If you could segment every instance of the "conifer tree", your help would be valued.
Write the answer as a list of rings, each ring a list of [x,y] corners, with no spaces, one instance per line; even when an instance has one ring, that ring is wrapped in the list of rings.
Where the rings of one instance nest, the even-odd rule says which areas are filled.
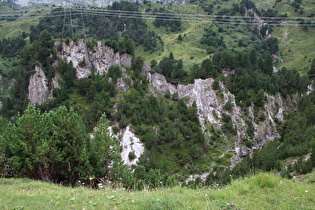
[[[52,148],[52,145],[49,139],[50,132],[47,128],[48,124],[47,122],[46,115],[41,115],[38,109],[33,106],[29,105],[25,112],[23,116],[19,116],[16,124],[10,123],[8,127],[4,133],[4,138],[8,147],[7,155],[12,162],[12,169],[17,175],[37,179],[48,180],[52,174],[47,172],[54,164],[54,160],[58,157],[53,153],[57,152]]]
[[[311,67],[307,74],[310,78],[314,78],[315,76],[315,58],[312,63]]]
[[[98,122],[96,127],[93,132],[93,137],[91,140],[89,147],[89,154],[91,165],[93,166],[93,170],[92,174],[96,177],[102,177],[106,176],[107,179],[114,178],[116,175],[112,173],[116,168],[122,165],[122,163],[119,151],[120,151],[120,147],[119,143],[116,139],[112,137],[109,131],[108,124],[106,117],[106,115],[102,115]]]

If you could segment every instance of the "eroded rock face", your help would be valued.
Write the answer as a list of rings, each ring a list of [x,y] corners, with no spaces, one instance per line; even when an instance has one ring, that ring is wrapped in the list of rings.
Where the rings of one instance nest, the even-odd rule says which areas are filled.
[[[72,62],[73,66],[76,70],[76,76],[78,79],[87,77],[91,74],[91,70],[94,69],[96,74],[102,75],[108,72],[108,70],[111,66],[116,65],[130,67],[131,65],[131,58],[124,54],[122,55],[117,52],[115,53],[113,49],[105,45],[101,42],[97,42],[97,45],[92,49],[88,49],[87,45],[81,41],[74,42],[70,40],[69,45],[63,42],[56,41],[54,45],[58,46],[62,45],[62,49],[57,54],[59,58],[65,59],[68,63]]]
[[[43,103],[48,99],[52,98],[52,93],[53,89],[49,90],[47,77],[43,71],[40,66],[35,66],[35,73],[30,78],[28,89],[28,99],[31,103],[32,104],[39,104],[39,105]],[[54,89],[60,88],[59,82],[60,78],[61,78],[59,74],[56,74],[52,79],[52,88],[56,88]]]
[[[229,92],[222,82],[218,91],[212,88],[214,80],[212,78],[204,79],[195,79],[193,84],[175,86],[167,82],[163,75],[156,73],[150,73],[150,67],[144,62],[142,72],[147,78],[150,83],[149,90],[154,94],[162,93],[177,94],[179,98],[187,98],[187,105],[191,106],[195,102],[197,107],[199,120],[204,131],[210,136],[209,125],[221,130],[223,123],[223,115],[227,115],[231,117],[233,127],[236,131],[236,140],[234,144],[234,150],[241,158],[251,153],[252,149],[259,148],[268,141],[272,140],[280,136],[277,130],[275,119],[281,122],[284,121],[284,113],[288,110],[294,109],[295,105],[300,96],[295,95],[290,99],[284,101],[280,95],[272,96],[265,94],[267,102],[265,103],[264,107],[259,110],[255,110],[254,105],[242,110],[242,108],[236,105],[235,96]],[[121,55],[115,52],[109,47],[100,42],[92,49],[88,49],[85,43],[81,41],[75,42],[71,41],[68,45],[62,42],[54,42],[58,49],[62,49],[58,53],[59,57],[64,59],[68,62],[72,62],[76,72],[77,78],[82,78],[89,77],[93,68],[97,74],[106,74],[112,65],[126,66],[131,67],[131,58],[126,55]],[[52,92],[48,89],[47,79],[41,68],[37,66],[35,69],[35,74],[30,78],[29,95],[29,99],[32,104],[40,104],[52,97]],[[127,91],[132,84],[131,78],[126,74],[126,70],[122,67],[123,76],[117,80],[117,84],[122,90]],[[254,147],[245,149],[242,144],[244,139],[254,140]],[[60,88],[59,84],[60,76],[56,75],[51,82],[51,86],[55,88]],[[248,120],[254,128],[254,135],[253,139],[248,136]],[[314,90],[314,85],[309,87],[310,91]],[[128,163],[125,159],[126,164],[135,164],[133,163]],[[229,102],[229,108],[225,105]],[[255,119],[261,116],[260,119]]]
[[[241,107],[236,106],[235,99],[234,95],[227,91],[222,83],[220,84],[221,88],[220,92],[217,90],[213,90],[212,86],[214,81],[212,78],[204,79],[196,79],[193,84],[175,86],[166,82],[165,76],[155,73],[153,74],[148,74],[147,77],[155,89],[163,93],[178,94],[178,97],[181,98],[185,97],[189,98],[187,105],[191,106],[195,101],[198,109],[198,114],[201,125],[205,128],[205,124],[209,122],[218,129],[220,129],[222,124],[222,115],[225,114],[230,115],[234,126],[237,128],[237,135],[240,139],[246,137],[246,125],[244,120],[241,116]],[[224,106],[229,100],[232,105],[231,110],[225,110]]]
[[[315,89],[315,81],[314,79],[308,87],[307,93],[306,94],[308,95],[312,93]]]
[[[128,89],[132,86],[133,86],[133,82],[130,76],[126,74],[126,70],[127,69],[123,68],[121,69],[123,74],[122,73],[122,77],[118,78],[117,81],[117,86],[125,92],[129,90]]]
[[[130,126],[127,126],[125,129],[121,130],[119,134],[121,137],[121,139],[120,144],[122,148],[121,153],[121,157],[124,163],[125,164],[129,166],[136,165],[137,165],[137,162],[144,151],[144,146],[143,144],[138,137],[136,137],[134,133],[130,130]],[[119,139],[118,133],[117,135],[112,134],[112,127],[110,129],[111,136],[112,135],[116,138]],[[135,156],[131,159],[130,160],[129,155],[130,151]]]
[[[284,101],[280,95],[272,96],[265,94],[266,100],[265,106],[258,111],[258,116],[255,114],[254,105],[248,107],[244,110],[237,106],[235,100],[235,96],[226,89],[221,82],[219,90],[213,90],[212,86],[214,81],[212,78],[204,79],[195,79],[193,84],[175,86],[167,82],[164,76],[156,73],[150,74],[148,66],[144,66],[143,70],[151,84],[150,92],[154,93],[157,91],[163,93],[178,94],[178,98],[188,98],[187,105],[191,105],[196,102],[200,122],[204,130],[206,130],[208,122],[217,129],[221,129],[223,124],[222,118],[224,114],[230,116],[234,127],[237,132],[237,137],[234,146],[234,150],[238,157],[231,159],[232,167],[244,157],[252,153],[252,149],[256,149],[261,147],[268,141],[270,141],[280,137],[276,124],[275,119],[281,122],[284,121],[284,111],[294,109],[298,96],[295,96],[288,100]],[[254,139],[250,138],[247,133],[248,127],[248,123],[244,123],[248,121],[254,126]],[[242,146],[244,139],[251,139],[254,144],[252,148]],[[230,107],[227,111],[225,105],[228,102],[230,103]],[[259,115],[261,119],[256,119]],[[212,135],[211,134],[208,130],[208,135]]]
[[[98,41],[94,49],[88,49],[85,43],[81,41],[76,42],[70,41],[68,45],[63,42],[56,41],[54,46],[61,46],[61,50],[57,54],[58,57],[64,59],[69,63],[72,62],[73,66],[76,70],[76,76],[78,79],[87,77],[91,74],[91,70],[94,69],[96,74],[102,75],[107,73],[109,68],[114,65],[124,66],[129,67],[131,66],[131,58],[126,55],[121,55],[117,52],[116,54],[113,49],[105,45]],[[36,65],[35,70],[35,74],[30,78],[28,90],[29,90],[28,98],[32,104],[42,104],[48,99],[52,98],[52,88],[60,88],[59,82],[61,78],[59,74],[57,74],[52,78],[50,86],[52,87],[50,91],[48,86],[48,82],[46,76],[40,67]],[[131,84],[127,84],[126,82],[130,77],[125,74],[123,74],[122,78],[119,78],[117,82],[118,87],[126,91]],[[121,70],[125,73],[127,71],[124,69]],[[58,65],[56,60],[54,65]]]
[[[35,73],[30,78],[28,90],[29,91],[28,98],[32,105],[33,104],[39,104],[39,105],[45,102],[47,99],[49,95],[49,91],[47,81],[47,79],[44,73],[40,67],[36,66],[35,69]]]
[[[251,149],[245,146],[241,146],[241,147],[236,148],[236,153],[237,153],[239,157],[245,157],[249,155],[252,151]]]

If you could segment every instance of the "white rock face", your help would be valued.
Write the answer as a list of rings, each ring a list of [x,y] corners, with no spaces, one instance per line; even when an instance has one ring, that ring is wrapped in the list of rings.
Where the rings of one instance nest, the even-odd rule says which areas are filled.
[[[234,145],[234,152],[239,155],[231,160],[233,166],[244,157],[252,153],[252,149],[256,149],[261,147],[268,141],[270,141],[280,137],[274,120],[277,118],[280,122],[284,121],[284,111],[294,109],[296,103],[299,96],[295,96],[291,99],[284,101],[280,95],[272,96],[265,94],[267,101],[262,109],[259,110],[259,115],[265,116],[265,120],[255,119],[254,105],[246,108],[246,112],[236,105],[235,100],[235,96],[226,89],[222,83],[220,83],[220,90],[213,90],[212,86],[214,81],[212,78],[204,79],[196,79],[193,84],[175,86],[167,82],[164,76],[156,73],[150,74],[148,66],[144,66],[143,70],[146,74],[147,78],[151,83],[150,91],[153,93],[156,91],[164,93],[177,94],[179,98],[188,97],[187,105],[192,105],[193,101],[197,104],[199,120],[204,130],[208,122],[219,130],[223,123],[222,118],[224,113],[232,118],[233,127],[237,129],[237,139]],[[253,148],[249,148],[242,146],[242,140],[248,138],[249,138],[247,133],[248,125],[245,123],[248,119],[254,128],[254,144]],[[233,107],[229,110],[225,110],[224,106],[229,100]]]
[[[97,42],[97,46],[95,46],[93,50],[88,49],[85,43],[81,41],[76,42],[70,41],[69,45],[59,41],[55,41],[55,46],[62,45],[62,51],[57,53],[57,57],[64,59],[69,63],[72,62],[73,66],[76,70],[76,77],[79,79],[88,77],[91,73],[92,68],[94,68],[96,74],[102,75],[107,73],[109,68],[114,65],[124,66],[129,67],[131,66],[131,58],[126,55],[120,55],[119,53],[115,53],[112,48],[108,47],[100,42]],[[36,65],[35,70],[35,74],[30,78],[28,90],[29,90],[28,98],[32,104],[42,104],[48,99],[52,98],[52,90],[50,91],[48,87],[48,82],[46,77],[44,73],[40,67]],[[126,92],[129,86],[124,80],[129,78],[131,78],[123,73],[123,77],[118,79],[117,85]],[[51,83],[51,87],[56,88],[60,88],[59,81],[61,78],[59,74],[56,74],[54,78],[52,78]],[[121,70],[124,72],[127,70],[123,69]],[[53,64],[57,66],[57,63]]]
[[[114,65],[124,66],[129,67],[131,66],[131,58],[126,55],[120,55],[120,53],[115,53],[113,49],[105,45],[101,42],[97,42],[97,45],[92,50],[88,49],[85,43],[81,41],[76,42],[70,41],[68,45],[62,42],[56,41],[55,46],[62,45],[62,51],[57,53],[58,57],[65,59],[69,64],[70,60],[73,64],[73,66],[76,70],[76,77],[79,79],[88,77],[91,73],[92,68],[94,68],[96,74],[102,75],[107,73],[109,68]]]
[[[60,89],[61,88],[59,82],[61,80],[61,76],[57,73],[52,79],[52,87],[56,89]]]
[[[39,105],[45,102],[47,99],[49,95],[49,92],[47,83],[47,79],[44,73],[40,67],[36,66],[35,69],[35,74],[32,76],[30,78],[28,90],[29,91],[28,98],[32,105],[33,104],[39,104]]]
[[[35,66],[35,73],[30,78],[28,89],[29,93],[28,94],[28,99],[31,103],[32,104],[39,104],[39,105],[43,103],[48,99],[52,98],[52,90],[49,90],[48,86],[48,82],[46,77],[43,71],[39,66]],[[56,88],[60,88],[60,86],[58,82],[60,80],[60,76],[61,75],[57,74],[52,79],[52,87],[56,89]]]
[[[123,133],[122,139],[120,145],[121,143],[122,149],[121,156],[124,163],[129,166],[134,165],[136,165],[137,162],[144,151],[144,146],[140,141],[140,139],[135,136],[130,130],[130,128],[128,125]],[[130,152],[134,152],[135,156],[136,157],[132,160],[130,160],[128,156]]]
[[[198,109],[198,114],[201,125],[205,128],[205,124],[207,121],[220,130],[222,123],[222,115],[223,113],[231,116],[234,127],[236,127],[238,132],[237,134],[238,138],[245,138],[246,125],[244,120],[241,116],[241,107],[236,106],[235,99],[234,95],[229,92],[225,88],[222,83],[220,85],[222,90],[223,98],[217,96],[218,91],[212,89],[212,87],[214,80],[210,78],[204,80],[202,79],[195,79],[194,84],[184,85],[179,84],[176,88],[174,85],[167,83],[167,82],[164,76],[156,73],[152,74],[147,74],[147,77],[155,89],[165,94],[168,90],[170,94],[176,94],[177,92],[179,98],[185,97],[189,98],[187,105],[191,106],[195,101]],[[229,111],[225,110],[224,106],[229,100],[232,104],[232,109]]]
[[[306,94],[308,95],[312,93],[314,91],[315,87],[315,82],[314,79],[308,87],[307,93]]]

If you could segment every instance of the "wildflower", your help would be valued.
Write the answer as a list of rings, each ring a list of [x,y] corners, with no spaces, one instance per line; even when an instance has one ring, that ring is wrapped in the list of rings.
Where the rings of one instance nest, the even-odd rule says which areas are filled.
[[[305,190],[306,194],[308,191],[309,190]]]

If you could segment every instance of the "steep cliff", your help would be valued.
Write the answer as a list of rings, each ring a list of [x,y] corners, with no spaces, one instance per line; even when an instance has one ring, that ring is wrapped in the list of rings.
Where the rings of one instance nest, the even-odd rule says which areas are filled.
[[[35,73],[30,78],[28,90],[29,92],[28,97],[29,101],[33,104],[41,104],[45,102],[49,97],[49,92],[48,88],[47,79],[44,73],[40,67],[36,66],[35,69]]]
[[[64,42],[56,41],[55,46],[60,49],[57,53],[58,58],[65,59],[68,63],[72,62],[73,66],[76,70],[76,77],[79,79],[88,77],[91,74],[92,68],[96,73],[101,75],[106,74],[109,68],[114,65],[130,67],[131,65],[131,57],[124,54],[122,55],[119,53],[114,51],[112,48],[108,47],[101,42],[97,42],[96,46],[92,49],[88,49],[87,44],[79,40],[78,42],[70,41],[68,45]],[[48,80],[46,76],[41,67],[37,66],[35,68],[35,72],[30,78],[28,90],[29,92],[28,97],[29,101],[33,104],[40,104],[44,103],[48,99],[52,98],[52,88],[60,88],[59,81],[61,78],[58,73],[53,77],[51,82],[51,86],[49,88]],[[118,86],[124,90],[126,90],[128,86],[123,80],[129,78],[129,76],[124,74],[123,77],[118,80]],[[53,65],[58,65],[58,61]],[[124,68],[122,72],[125,72]]]
[[[187,105],[190,106],[195,103],[197,107],[199,120],[205,134],[210,138],[213,134],[213,129],[222,131],[226,125],[226,116],[230,117],[232,134],[226,135],[223,131],[220,135],[228,141],[227,149],[232,149],[236,154],[231,160],[232,166],[246,156],[252,153],[252,150],[259,148],[267,142],[279,137],[277,129],[277,122],[284,122],[285,111],[293,110],[299,97],[298,95],[294,96],[290,99],[284,100],[280,95],[272,96],[265,93],[266,102],[264,106],[259,108],[253,104],[245,109],[238,106],[235,100],[235,96],[228,90],[222,82],[219,83],[219,88],[213,89],[214,79],[210,78],[206,79],[195,79],[193,84],[184,85],[180,84],[178,86],[168,83],[163,75],[156,73],[150,73],[150,67],[144,62],[142,72],[150,83],[149,90],[152,94],[164,94],[168,93],[172,95],[176,94],[180,98],[186,98]],[[115,65],[131,67],[131,59],[129,56],[116,53],[112,49],[101,42],[97,42],[93,49],[89,49],[85,43],[81,41],[65,43],[58,41],[54,43],[58,50],[57,55],[58,57],[72,63],[76,71],[76,76],[78,79],[88,77],[93,68],[96,74],[106,74],[111,66]],[[29,93],[29,100],[34,104],[40,104],[52,97],[51,90],[49,90],[46,76],[40,67],[36,66],[34,75],[30,78]],[[124,91],[128,91],[130,85],[124,81],[128,80],[132,83],[131,77],[127,75],[126,70],[122,67],[122,76],[117,81],[118,87]],[[52,88],[59,88],[58,78],[52,80]],[[135,164],[132,162],[124,159],[126,164]],[[132,149],[126,149],[128,154]],[[245,144],[249,141],[250,145]]]
[[[42,67],[36,66],[35,67],[35,72],[30,78],[28,89],[28,98],[32,105],[33,104],[40,104],[44,103],[47,99],[52,98],[52,89],[49,89],[48,85],[48,81],[45,74],[41,68]],[[52,88],[60,88],[59,82],[60,76],[61,75],[57,74],[52,78]]]
[[[76,75],[78,79],[87,77],[91,74],[91,70],[94,69],[96,74],[102,75],[106,73],[111,66],[116,65],[130,67],[131,65],[131,58],[124,54],[122,55],[118,52],[116,52],[111,48],[105,45],[99,41],[93,49],[89,49],[85,43],[81,41],[75,42],[71,40],[68,45],[66,43],[57,41],[54,46],[62,46],[60,51],[57,54],[59,58],[65,59],[69,64],[70,60],[76,70]]]
[[[298,97],[297,95],[290,99],[284,100],[280,95],[272,96],[265,93],[266,102],[263,108],[255,108],[254,104],[244,109],[236,105],[235,96],[229,92],[222,82],[220,83],[220,87],[217,91],[212,88],[214,80],[210,78],[204,80],[200,79],[196,79],[193,84],[175,86],[167,82],[164,76],[156,73],[150,74],[148,66],[144,66],[143,70],[151,84],[150,90],[152,93],[159,92],[164,93],[177,94],[179,98],[188,98],[187,105],[191,105],[195,102],[197,106],[199,119],[204,131],[208,136],[212,135],[209,128],[212,126],[221,131],[225,122],[223,120],[223,115],[227,115],[231,117],[233,127],[236,131],[236,137],[233,148],[236,154],[231,160],[232,167],[244,157],[252,153],[252,149],[257,149],[264,145],[268,141],[273,140],[280,137],[277,127],[277,121],[282,122],[284,121],[284,112],[295,109]],[[254,127],[254,134],[250,135],[250,127]],[[246,146],[245,142],[249,140],[253,146]],[[230,103],[230,109],[226,108],[226,103]]]

